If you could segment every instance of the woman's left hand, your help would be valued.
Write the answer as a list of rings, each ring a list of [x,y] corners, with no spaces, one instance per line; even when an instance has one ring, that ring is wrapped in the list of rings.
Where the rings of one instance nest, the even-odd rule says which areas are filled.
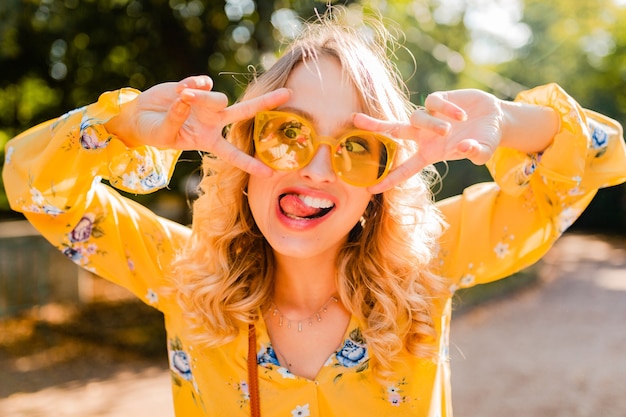
[[[379,193],[391,188],[397,184],[421,171],[424,167],[441,161],[467,159],[478,165],[486,163],[501,142],[504,116],[500,100],[491,94],[475,89],[465,89],[445,92],[436,92],[429,95],[425,102],[425,108],[416,110],[411,116],[409,123],[392,122],[375,119],[361,113],[354,116],[354,123],[357,128],[388,133],[393,137],[416,141],[419,148],[417,152],[401,164],[393,168],[386,178],[378,184],[368,188],[373,193]]]

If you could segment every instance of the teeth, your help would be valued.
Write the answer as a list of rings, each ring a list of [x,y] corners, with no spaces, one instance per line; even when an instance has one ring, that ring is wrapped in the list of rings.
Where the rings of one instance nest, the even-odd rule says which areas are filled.
[[[329,199],[316,198],[309,196],[302,195],[298,195],[298,197],[302,200],[304,204],[310,207],[322,209],[329,208],[333,206],[334,205],[332,201],[328,200]]]

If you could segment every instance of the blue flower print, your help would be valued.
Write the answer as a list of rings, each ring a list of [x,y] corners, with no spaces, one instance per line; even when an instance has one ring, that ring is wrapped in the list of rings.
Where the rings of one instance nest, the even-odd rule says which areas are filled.
[[[350,333],[349,338],[344,341],[344,345],[342,347],[336,354],[336,358],[340,365],[347,368],[351,368],[360,365],[368,359],[368,353],[365,341],[359,329],[357,328]]]
[[[595,149],[599,149],[604,147],[607,146],[608,142],[608,135],[603,129],[599,127],[595,127],[594,129],[591,137],[592,141],[592,147]]]
[[[168,347],[168,356],[170,368],[175,376],[179,376],[186,381],[192,381],[193,379],[189,357],[187,353],[183,349],[183,345],[180,339],[178,337],[169,340]]]
[[[188,357],[185,351],[181,350],[171,350],[170,353],[170,368],[177,374],[187,381],[191,381],[193,377],[192,375],[191,368]]]
[[[74,262],[78,262],[82,259],[82,255],[80,251],[76,249],[68,247],[64,249],[62,253],[72,261]]]
[[[257,364],[266,367],[269,365],[273,365],[280,366],[277,356],[273,348],[269,345],[266,347],[262,346],[260,351],[257,354]]]
[[[361,362],[367,357],[367,351],[365,346],[358,344],[348,338],[341,349],[337,354],[337,358],[340,364],[345,367],[351,368],[358,365]]]
[[[154,171],[140,181],[144,189],[149,190],[160,188],[164,187],[167,182],[167,178],[163,175]]]
[[[609,137],[608,133],[602,128],[598,126],[591,125],[590,127],[594,129],[591,136],[591,147],[595,152],[595,157],[598,158],[604,155],[608,149]]]

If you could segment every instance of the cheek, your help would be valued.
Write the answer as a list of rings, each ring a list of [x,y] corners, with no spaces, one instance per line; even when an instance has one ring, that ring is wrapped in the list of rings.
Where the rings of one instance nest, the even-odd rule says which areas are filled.
[[[262,190],[262,187],[260,187],[258,182],[251,176],[248,182],[247,195],[248,193],[248,203],[252,212],[252,214],[256,221],[256,214],[259,210],[259,205],[258,203],[260,199],[260,194]]]
[[[267,213],[269,204],[268,198],[263,197],[265,193],[263,191],[262,181],[253,176],[250,176],[247,189],[248,203],[254,219],[257,224],[262,223],[262,213]]]
[[[353,207],[355,213],[357,213],[359,218],[363,215],[369,203],[373,199],[373,195],[369,193],[362,189],[358,189],[357,193],[354,193],[350,203]]]

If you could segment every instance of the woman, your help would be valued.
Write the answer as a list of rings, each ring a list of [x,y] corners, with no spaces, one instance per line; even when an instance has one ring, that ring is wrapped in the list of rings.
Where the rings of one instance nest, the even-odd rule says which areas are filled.
[[[229,106],[225,95],[212,91],[212,80],[203,76],[158,85],[142,93],[127,89],[104,94],[98,102],[22,133],[8,144],[4,178],[12,208],[19,210],[56,246],[77,263],[125,287],[164,313],[176,414],[180,416],[257,416],[257,384],[262,416],[451,416],[447,343],[451,297],[456,289],[504,277],[535,262],[585,207],[599,187],[626,181],[626,157],[621,128],[615,121],[582,109],[555,84],[523,93],[514,104],[473,89],[430,94],[422,110],[411,105],[396,72],[385,57],[385,39],[368,37],[327,17],[310,26],[273,67],[252,82],[239,103]],[[181,149],[206,150],[205,172],[191,230],[157,216],[101,183],[102,177],[121,190],[144,193],[165,186]],[[467,188],[463,195],[434,205],[429,189],[432,162],[464,158],[488,165],[497,182]],[[225,126],[230,126],[226,140],[221,136]]]

